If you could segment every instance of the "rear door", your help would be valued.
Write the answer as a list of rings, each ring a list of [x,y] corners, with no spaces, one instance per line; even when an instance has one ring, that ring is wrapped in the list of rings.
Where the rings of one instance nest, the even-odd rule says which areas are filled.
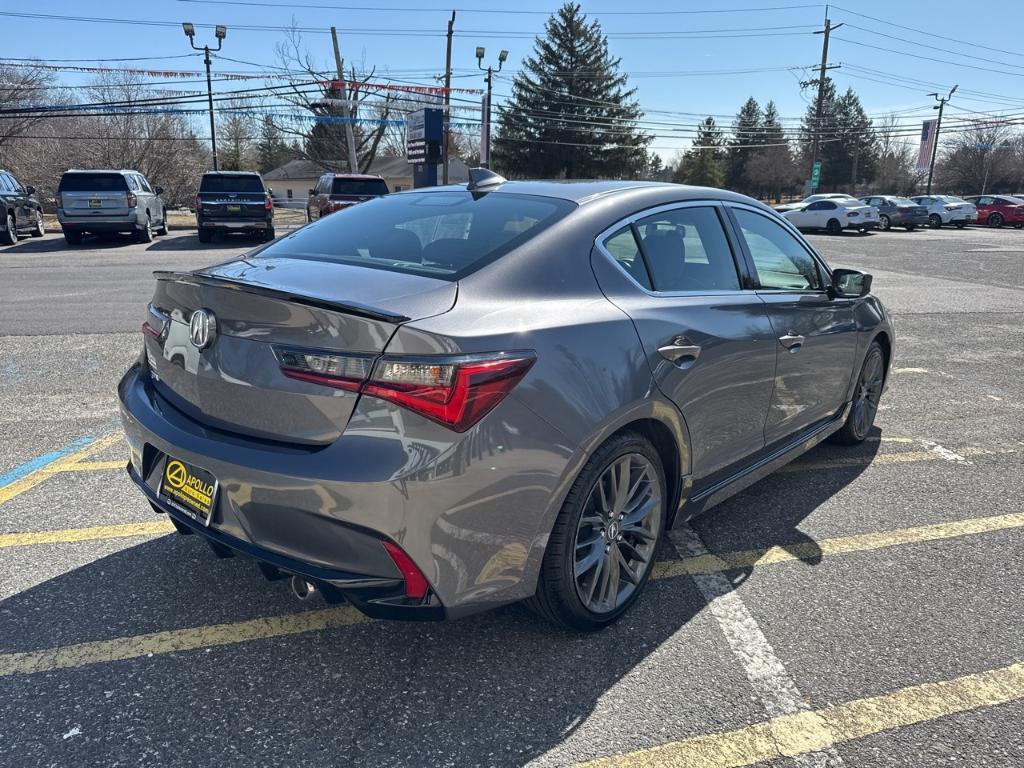
[[[129,217],[130,211],[127,202],[127,196],[129,189],[125,176],[119,173],[66,173],[62,179],[59,189],[64,210],[67,215],[87,217],[93,215],[108,217]]]
[[[734,256],[734,247],[723,224],[721,205],[709,202],[676,205],[630,217],[598,238],[595,258],[610,259],[629,280],[605,278],[602,288],[607,296],[633,319],[658,387],[682,412],[690,434],[692,471],[697,491],[712,484],[764,448],[763,426],[772,393],[776,361],[775,336],[763,303],[747,283],[748,278]]]
[[[853,299],[829,298],[826,270],[803,240],[778,220],[755,209],[733,205],[730,209],[758,288],[757,294],[765,303],[774,334],[778,360],[774,391],[764,428],[766,444],[770,446],[838,413],[844,405],[855,363],[857,340]]]

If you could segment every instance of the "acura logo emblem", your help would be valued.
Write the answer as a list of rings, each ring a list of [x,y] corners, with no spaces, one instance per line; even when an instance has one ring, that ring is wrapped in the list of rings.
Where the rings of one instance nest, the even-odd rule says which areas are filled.
[[[211,311],[204,309],[198,309],[191,314],[189,325],[189,334],[192,345],[201,350],[207,347],[213,342],[216,332],[216,322],[215,317]]]

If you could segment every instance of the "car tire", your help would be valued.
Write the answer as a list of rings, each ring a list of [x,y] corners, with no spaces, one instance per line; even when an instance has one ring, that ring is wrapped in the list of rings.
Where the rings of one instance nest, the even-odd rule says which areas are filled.
[[[909,225],[905,225],[905,230],[909,232],[911,232],[915,230],[917,225],[913,224],[907,224]]]
[[[889,217],[884,214],[880,214],[879,219],[879,228],[884,231],[888,231],[891,227],[891,223]]]
[[[526,602],[531,609],[553,623],[576,630],[593,631],[608,625],[620,618],[638,599],[652,573],[667,514],[667,496],[664,470],[659,456],[651,443],[641,435],[629,431],[615,435],[596,450],[577,477],[564,502],[550,534],[541,567],[536,594]],[[632,503],[637,509],[648,508],[646,515],[626,523],[636,512],[624,517],[623,508]],[[623,563],[633,578],[622,576]],[[627,472],[624,483],[612,483]],[[582,548],[584,552],[578,560],[577,554]],[[605,572],[615,575],[605,579]],[[577,573],[590,560],[590,565]],[[629,570],[634,561],[636,570]]]
[[[937,214],[932,213],[929,217],[929,226],[934,229],[940,229],[943,225],[941,217]]]
[[[826,230],[827,234],[835,236],[836,235],[841,235],[843,228],[840,222],[836,219],[830,219],[827,223]]]
[[[263,231],[262,236],[263,242],[269,242],[275,239],[276,233],[274,227],[270,227]]]
[[[305,211],[306,223],[311,223],[312,221],[311,212],[309,208],[307,207]]]
[[[966,225],[965,223],[961,222],[955,222],[954,225],[957,229],[964,229]]]
[[[83,235],[81,232],[65,230],[64,229],[63,234],[65,240],[68,245],[80,245],[83,239]]]
[[[6,229],[0,233],[0,244],[5,245],[13,245],[17,243],[18,238],[17,236],[16,221],[13,215],[8,213],[6,217]]]
[[[991,227],[996,228],[1001,228],[1004,223],[1004,219],[1002,215],[998,213],[992,213],[988,218],[986,223]]]
[[[211,243],[213,236],[213,231],[208,228],[198,228],[198,238],[201,243]]]
[[[147,214],[144,225],[142,228],[136,230],[135,237],[136,241],[142,243],[151,243],[153,240],[153,232],[151,222]]]
[[[1024,228],[1024,224],[1017,223],[1019,224],[1014,224],[1014,228],[1017,229],[1021,229],[1023,226]]]
[[[160,225],[155,231],[156,236],[166,236],[168,233],[168,227],[165,213]]]
[[[856,381],[853,402],[843,427],[833,435],[834,442],[845,445],[855,445],[864,441],[872,428],[885,380],[885,356],[880,344],[875,341],[869,346]]]
[[[36,209],[36,218],[34,226],[30,231],[30,235],[33,237],[43,237],[45,234],[45,225],[41,209]]]

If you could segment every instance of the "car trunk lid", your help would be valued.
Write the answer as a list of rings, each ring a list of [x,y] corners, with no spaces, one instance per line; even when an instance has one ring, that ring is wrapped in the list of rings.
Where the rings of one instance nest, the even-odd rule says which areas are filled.
[[[157,391],[175,407],[208,426],[265,439],[303,444],[326,444],[341,436],[358,398],[357,392],[327,387],[283,374],[278,360],[282,349],[310,350],[355,356],[370,361],[382,352],[399,324],[448,311],[455,304],[456,283],[424,276],[400,274],[356,266],[288,258],[262,258],[258,260],[241,259],[195,273],[158,273],[146,340],[147,359]],[[194,343],[188,323],[198,309],[212,315],[212,334],[206,345]]]

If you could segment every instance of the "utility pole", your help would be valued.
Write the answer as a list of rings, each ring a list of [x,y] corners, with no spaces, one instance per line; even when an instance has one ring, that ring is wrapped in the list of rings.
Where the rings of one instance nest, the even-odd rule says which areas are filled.
[[[817,93],[814,123],[812,127],[812,138],[810,172],[812,178],[819,149],[819,137],[821,126],[826,76],[828,70],[838,68],[838,65],[828,65],[828,49],[831,30],[832,31],[844,25],[842,23],[833,25],[826,15],[824,30],[815,31],[815,34],[823,34],[822,54],[817,83]]]
[[[447,32],[447,38],[446,55],[444,105],[443,118],[444,122],[442,154],[442,183],[446,185],[449,183],[449,158],[450,124],[451,119],[450,110],[450,96],[452,71],[451,66],[453,29],[456,16],[456,12],[452,11],[451,17],[448,23]]]
[[[345,85],[345,78],[343,61],[341,57],[336,27],[332,26],[331,33],[341,98],[341,106],[345,129],[350,171],[354,174],[359,173],[359,168],[353,129],[347,94],[348,90]]]
[[[195,28],[192,23],[184,22],[182,26],[184,33],[188,38],[191,46],[194,50],[200,50],[204,52],[204,61],[206,73],[212,156],[213,171],[219,170],[216,142],[216,132],[212,91],[211,68],[211,50],[209,45],[196,46],[194,42]],[[226,36],[226,26],[218,25],[215,28],[215,36],[217,40],[217,48],[213,49],[213,52],[219,51]]]
[[[954,85],[946,98],[939,97],[938,93],[934,93],[928,94],[934,97],[938,104],[932,108],[938,110],[938,115],[934,131],[932,151],[930,161],[928,177],[926,188],[926,195],[930,195],[931,191],[934,168],[936,160],[939,137],[944,106],[950,100],[957,89],[959,85]]]

